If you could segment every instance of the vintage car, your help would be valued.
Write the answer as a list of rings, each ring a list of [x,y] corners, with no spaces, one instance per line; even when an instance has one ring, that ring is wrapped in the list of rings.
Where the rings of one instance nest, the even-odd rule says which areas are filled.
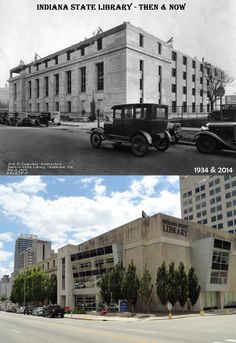
[[[154,146],[157,150],[164,151],[170,146],[171,137],[167,129],[168,119],[168,106],[151,103],[117,105],[112,107],[113,113],[113,122],[105,123],[103,128],[99,127],[91,129],[90,134],[90,141],[93,148],[99,148],[103,140],[109,140],[119,145],[123,143],[129,143],[134,154],[139,157],[146,155],[149,147]]]
[[[168,122],[167,129],[171,136],[171,143],[177,143],[182,136],[182,128],[180,123],[176,122]]]
[[[218,150],[225,149],[236,150],[236,122],[209,122],[206,126],[201,128],[201,132],[197,133],[194,137],[194,141],[199,152],[204,153],[212,153]]]

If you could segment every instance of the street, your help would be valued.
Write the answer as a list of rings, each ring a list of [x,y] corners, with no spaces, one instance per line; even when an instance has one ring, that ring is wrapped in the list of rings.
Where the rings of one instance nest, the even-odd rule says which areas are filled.
[[[205,173],[206,174],[229,174],[236,171],[236,151],[221,151],[211,155],[205,155],[198,152],[195,146],[191,145],[176,144],[171,145],[167,151],[161,152],[151,148],[146,156],[141,158],[133,155],[130,146],[125,144],[119,147],[115,147],[111,142],[104,141],[99,149],[92,149],[89,139],[90,137],[86,130],[79,127],[68,127],[64,126],[56,127],[22,127],[0,126],[0,175],[91,175],[96,174],[107,175],[111,174],[116,175],[177,175]]]
[[[27,342],[38,343],[75,343],[111,343],[174,343],[216,343],[236,342],[235,315],[203,316],[188,317],[176,319],[148,319],[126,320],[124,317],[122,320],[112,321],[84,320],[65,318],[64,319],[58,318],[55,319],[21,315],[12,313],[0,312],[0,343],[23,343]]]

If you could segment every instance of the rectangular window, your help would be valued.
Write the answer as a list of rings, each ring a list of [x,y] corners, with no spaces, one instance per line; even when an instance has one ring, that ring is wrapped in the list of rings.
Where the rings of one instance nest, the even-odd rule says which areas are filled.
[[[192,82],[195,82],[195,75],[192,75]]]
[[[40,95],[39,83],[39,79],[37,79],[35,80],[36,86],[36,97],[38,98]]]
[[[58,63],[58,56],[56,56],[54,58],[56,66]]]
[[[183,75],[183,79],[186,80],[187,76],[187,74],[184,70]]]
[[[187,89],[185,85],[183,88],[183,94],[186,94],[187,93]]]
[[[203,103],[200,103],[200,112],[203,112]]]
[[[196,63],[193,59],[192,64],[192,68],[195,69],[196,65]]]
[[[139,34],[139,46],[142,47],[143,47],[144,40],[144,36],[141,34]]]
[[[84,56],[85,54],[85,47],[83,45],[81,48],[81,56]]]
[[[47,77],[44,78],[45,88],[45,96],[48,97],[49,93],[49,78]]]
[[[162,54],[162,47],[161,43],[158,42],[158,54]]]
[[[97,41],[97,50],[102,50],[102,38],[99,38]]]
[[[81,69],[80,67],[81,77],[81,92],[86,92],[86,67],[82,67]]]
[[[55,79],[55,95],[58,95],[59,93],[59,74],[56,74],[54,75]]]
[[[143,79],[140,79],[139,82],[139,89],[142,90],[143,90]]]
[[[172,68],[172,76],[175,77],[176,77],[176,69],[174,68]]]
[[[203,77],[200,77],[200,84],[203,84]]]
[[[172,61],[176,61],[177,57],[177,56],[176,52],[172,51]]]
[[[183,102],[182,107],[183,112],[186,112],[187,110],[187,103],[185,102]]]
[[[14,100],[18,99],[17,98],[17,84],[14,84]]]
[[[67,71],[66,73],[67,77],[67,93],[70,94],[71,94],[71,71]]]
[[[194,101],[192,104],[192,112],[194,113],[196,109],[196,106]]]
[[[71,111],[71,101],[68,101],[67,103],[67,107],[69,114]]]
[[[65,258],[64,256],[61,260],[61,284],[62,290],[65,290]]]
[[[31,81],[28,81],[28,96],[30,100],[32,96],[32,86]]]
[[[201,88],[200,93],[201,98],[203,95],[203,90]]]
[[[29,70],[28,68],[29,73],[31,73],[31,66],[29,66]]]
[[[102,62],[96,64],[97,70],[97,90],[99,91],[104,90],[104,63]]]
[[[175,113],[176,111],[176,101],[172,101],[172,112]]]
[[[71,60],[70,59],[70,56],[71,52],[69,51],[67,51],[67,61]]]
[[[171,85],[172,93],[176,93],[176,86],[177,85],[173,84]]]
[[[139,69],[142,73],[144,70],[144,61],[142,60],[141,59],[139,65]]]
[[[160,66],[158,66],[158,75],[161,76],[162,76],[162,67]]]
[[[192,88],[192,95],[195,96],[195,88]]]
[[[57,102],[56,101],[55,106],[56,111],[59,111],[59,102]]]
[[[48,68],[48,61],[46,59],[45,64],[45,68]]]
[[[183,56],[183,64],[186,65],[187,65],[187,57]]]

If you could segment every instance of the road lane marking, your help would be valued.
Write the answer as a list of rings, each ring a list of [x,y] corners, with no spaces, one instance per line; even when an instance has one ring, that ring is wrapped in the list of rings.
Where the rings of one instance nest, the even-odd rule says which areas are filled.
[[[19,334],[22,333],[20,331],[13,329],[11,329],[9,330]]]

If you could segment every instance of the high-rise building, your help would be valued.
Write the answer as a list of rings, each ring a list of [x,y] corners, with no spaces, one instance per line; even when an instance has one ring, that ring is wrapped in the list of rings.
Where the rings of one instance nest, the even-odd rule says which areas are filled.
[[[5,275],[1,278],[0,283],[0,296],[5,296],[3,297],[9,298],[11,294],[12,286],[12,279],[9,275]]]
[[[221,176],[217,175],[206,176],[205,174],[200,176],[180,176],[181,209],[182,218],[186,220],[209,226],[232,233],[236,233],[236,176],[226,175]]]
[[[16,240],[15,248],[14,271],[14,275],[18,274],[20,270],[28,266],[33,265],[50,257],[53,251],[51,249],[51,241],[39,240],[36,235],[22,234]]]
[[[92,37],[42,58],[36,58],[33,62],[25,64],[22,60],[19,65],[11,69],[9,82],[10,90],[10,97],[9,112],[16,112],[26,111],[31,112],[59,111],[63,114],[69,116],[85,115],[92,111],[92,107],[102,115],[110,115],[113,104],[151,102],[169,105],[170,114],[191,113],[205,113],[209,110],[207,94],[207,66],[205,62],[189,56],[173,48],[173,44],[169,41],[167,42],[125,21],[125,23],[104,32],[100,31]]]

